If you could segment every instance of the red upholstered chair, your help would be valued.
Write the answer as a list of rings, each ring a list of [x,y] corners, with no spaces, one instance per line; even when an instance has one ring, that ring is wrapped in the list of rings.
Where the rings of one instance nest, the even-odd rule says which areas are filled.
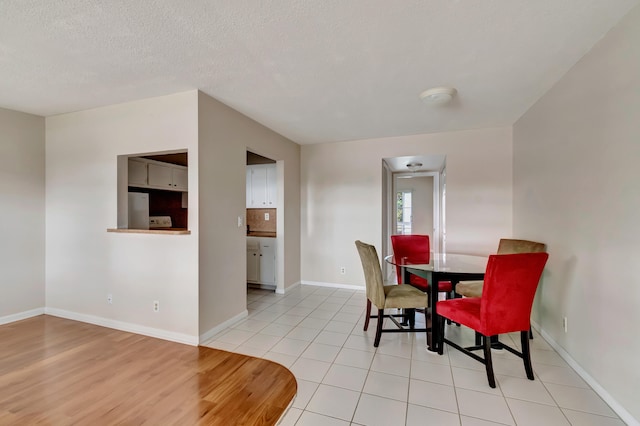
[[[423,264],[428,264],[430,261],[430,244],[428,235],[392,235],[391,240],[396,264],[401,263],[403,258],[409,259],[412,263]],[[397,280],[398,284],[409,284],[423,291],[427,292],[430,284],[423,278],[411,274],[409,283],[404,283],[403,280],[401,267],[396,266]],[[452,293],[452,284],[448,281],[438,282],[438,292]]]
[[[533,241],[516,239],[508,239],[502,238],[499,242],[497,253],[498,254],[533,253],[546,251],[546,245],[543,243]],[[456,285],[455,292],[460,295],[467,297],[481,297],[483,284],[483,281],[461,281]],[[533,334],[530,327],[529,336],[533,340]],[[478,336],[476,340],[476,345],[480,345],[480,340]]]
[[[541,275],[548,257],[547,253],[532,253],[491,255],[487,264],[483,288],[481,297],[458,298],[437,302],[437,313],[439,314],[440,340],[437,348],[442,355],[444,342],[485,364],[488,379],[490,387],[495,388],[495,381],[492,364],[490,336],[513,332],[520,332],[522,351],[519,352],[501,342],[497,345],[522,358],[527,376],[530,380],[534,379],[531,363],[528,337],[532,304]],[[480,346],[464,348],[444,338],[444,322],[445,318],[471,328],[481,334],[483,342]],[[482,348],[484,352],[484,359],[470,351]]]

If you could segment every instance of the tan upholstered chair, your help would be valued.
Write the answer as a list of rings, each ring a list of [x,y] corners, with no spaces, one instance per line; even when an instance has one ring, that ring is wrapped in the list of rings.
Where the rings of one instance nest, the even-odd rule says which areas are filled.
[[[501,239],[498,246],[497,254],[508,254],[529,253],[546,252],[546,245],[542,243],[527,240],[509,239]],[[455,288],[455,292],[460,295],[467,297],[482,297],[483,281],[460,281]]]
[[[377,318],[377,326],[374,347],[378,347],[382,333],[391,332],[428,332],[431,328],[415,329],[415,308],[423,308],[425,312],[425,325],[427,320],[428,295],[412,286],[403,284],[383,286],[382,272],[377,252],[374,246],[356,240],[356,246],[359,253],[365,277],[367,303],[366,316],[364,330],[368,330],[369,318]],[[384,318],[390,318],[398,328],[392,329],[382,329]],[[405,328],[396,321],[395,317],[403,317],[408,315],[409,328]],[[385,310],[394,309],[405,309],[405,314],[385,314]],[[378,308],[378,316],[369,315],[372,303]]]

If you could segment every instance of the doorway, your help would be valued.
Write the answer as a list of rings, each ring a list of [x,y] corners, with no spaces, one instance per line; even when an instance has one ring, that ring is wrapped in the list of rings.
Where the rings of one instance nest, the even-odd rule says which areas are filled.
[[[382,250],[385,255],[392,252],[390,237],[397,234],[418,234],[429,235],[431,250],[435,252],[443,252],[445,245],[445,222],[444,218],[445,206],[446,175],[445,168],[445,156],[435,155],[423,156],[383,158],[383,211]],[[385,279],[390,282],[395,279],[395,272],[387,262],[383,262],[383,271]],[[415,164],[421,165],[416,169]],[[413,165],[410,169],[406,165]]]
[[[247,287],[257,289],[276,291],[283,280],[279,265],[283,258],[279,240],[282,240],[283,229],[280,185],[281,180],[279,170],[283,167],[277,161],[250,151],[246,151],[246,211],[245,218],[247,242],[246,258],[247,262]]]

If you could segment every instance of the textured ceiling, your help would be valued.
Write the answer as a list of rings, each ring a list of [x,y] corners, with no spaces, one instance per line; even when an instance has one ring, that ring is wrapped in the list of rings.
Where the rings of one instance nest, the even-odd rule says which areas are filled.
[[[268,127],[302,144],[511,125],[640,0],[346,0],[218,0],[108,0],[0,0],[0,107],[42,115],[52,115],[198,88]],[[422,104],[417,95],[426,88],[442,85],[454,85],[460,92],[451,104],[436,108]]]

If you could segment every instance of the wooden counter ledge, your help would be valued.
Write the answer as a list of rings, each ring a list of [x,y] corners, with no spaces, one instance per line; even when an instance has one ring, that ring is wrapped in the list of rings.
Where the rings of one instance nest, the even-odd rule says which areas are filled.
[[[109,228],[106,232],[123,233],[151,234],[170,235],[190,235],[191,231],[187,229],[172,228],[168,230],[152,229],[147,230],[139,229],[125,229]]]

